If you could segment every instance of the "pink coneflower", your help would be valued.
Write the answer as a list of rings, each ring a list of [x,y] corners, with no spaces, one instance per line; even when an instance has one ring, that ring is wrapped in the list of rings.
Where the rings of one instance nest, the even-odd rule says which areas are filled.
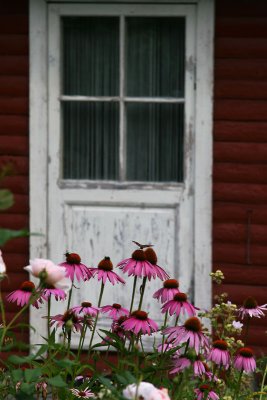
[[[255,371],[256,367],[256,362],[254,358],[252,349],[251,349],[247,347],[244,347],[239,349],[236,356],[235,355],[234,363],[234,367],[238,370],[242,370],[249,373]]]
[[[82,314],[85,316],[89,316],[94,317],[98,314],[99,308],[97,307],[91,306],[93,305],[89,302],[83,302],[82,301],[81,306],[76,306],[71,308],[71,312],[72,311],[77,314]]]
[[[228,346],[226,341],[222,340],[217,340],[213,342],[213,347],[209,355],[208,356],[208,360],[212,361],[216,364],[220,366],[224,366],[226,370],[227,369],[228,369],[230,365],[230,355],[228,351]]]
[[[211,386],[207,384],[201,384],[200,387],[194,390],[197,396],[196,400],[200,400],[204,399],[209,400],[218,400],[219,398],[219,396],[213,391]]]
[[[75,397],[87,399],[86,398],[96,397],[95,396],[88,388],[88,387],[82,390],[76,389],[70,389],[70,390]]]
[[[128,276],[135,276],[143,278],[147,277],[149,281],[152,278],[156,278],[157,275],[155,270],[150,262],[146,260],[146,256],[144,251],[141,249],[137,249],[139,250],[135,250],[132,254],[132,257],[127,259],[122,260],[117,266],[124,272],[122,273],[128,273]]]
[[[65,300],[66,298],[66,292],[63,290],[59,288],[57,288],[52,285],[46,285],[46,286],[43,291],[41,296],[44,300],[48,301],[48,299],[52,296],[54,296],[56,300],[56,301],[61,300]]]
[[[163,331],[163,335],[168,335],[167,341],[172,343],[173,345],[177,345],[181,343],[186,343],[187,341],[189,346],[195,349],[196,353],[199,353],[201,346],[208,347],[208,341],[207,337],[203,334],[200,321],[197,317],[191,317],[185,321],[184,326],[179,326],[167,328]]]
[[[23,306],[29,303],[33,293],[35,292],[35,286],[33,282],[29,281],[24,281],[21,285],[19,289],[12,292],[6,297],[7,301],[12,302],[16,302],[18,306],[24,307]],[[37,302],[34,304],[37,309],[38,307]]]
[[[125,315],[120,317],[116,320],[114,320],[111,326],[112,333],[118,334],[117,335],[121,338],[126,338],[124,337],[130,338],[130,336],[129,332],[126,332],[122,325],[128,318],[129,317]]]
[[[166,313],[168,310],[171,317],[175,313],[178,317],[182,311],[184,315],[186,311],[190,317],[196,315],[196,312],[197,308],[187,301],[187,295],[184,293],[175,293],[173,300],[168,301],[167,303],[163,305],[162,309],[162,313]]]
[[[267,311],[267,304],[266,304],[259,306],[258,305],[256,300],[252,297],[248,297],[244,302],[242,307],[239,308],[238,312],[242,319],[246,318],[245,317],[245,316],[261,318],[262,317],[265,315],[263,311]]]
[[[62,327],[63,330],[74,330],[74,328],[77,332],[82,330],[82,319],[78,317],[75,313],[70,310],[69,310],[64,313],[65,314],[60,314],[50,317],[51,325],[56,324],[56,327]]]
[[[173,279],[169,279],[165,281],[164,280],[163,286],[164,287],[158,290],[153,294],[153,298],[155,298],[161,301],[161,303],[164,303],[173,299],[174,295],[180,292],[178,288],[179,287],[179,283],[177,280]]]
[[[130,314],[129,318],[127,318],[125,322],[122,323],[122,327],[126,330],[128,331],[132,331],[136,336],[140,333],[142,334],[146,334],[150,335],[153,331],[154,332],[158,330],[158,326],[156,322],[148,317],[148,315],[145,311],[137,310],[139,311],[135,311]]]
[[[66,261],[58,265],[65,267],[66,271],[66,277],[70,278],[72,282],[76,276],[77,281],[83,280],[84,281],[89,280],[92,276],[92,272],[91,274],[90,270],[85,264],[81,263],[81,257],[76,253],[70,253],[66,252],[65,257],[66,255]]]
[[[169,276],[162,267],[158,266],[157,263],[157,256],[154,250],[150,247],[149,247],[144,251],[146,259],[146,260],[152,264],[154,270],[155,270],[157,277],[163,281],[169,278]]]
[[[172,365],[174,368],[170,370],[170,374],[176,374],[181,372],[185,369],[190,367],[191,366],[191,362],[189,358],[185,356],[181,355],[182,356],[173,358]]]
[[[101,312],[103,313],[107,313],[109,318],[116,319],[124,315],[129,315],[129,310],[125,308],[123,308],[120,304],[114,303],[113,305],[109,305],[101,307]]]
[[[110,257],[105,257],[104,259],[100,261],[97,268],[90,268],[91,274],[92,272],[93,276],[97,275],[97,277],[98,281],[102,280],[102,282],[104,285],[108,279],[112,284],[113,285],[120,282],[121,283],[125,284],[125,281],[118,275],[114,272],[112,271],[113,269],[113,265],[110,259]]]

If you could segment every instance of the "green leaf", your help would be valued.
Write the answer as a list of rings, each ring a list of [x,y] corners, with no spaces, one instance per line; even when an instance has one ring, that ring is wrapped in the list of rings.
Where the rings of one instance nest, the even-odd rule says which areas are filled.
[[[66,382],[62,379],[61,375],[58,375],[54,377],[48,379],[47,382],[52,386],[61,388],[59,387],[65,387],[67,386]]]
[[[27,363],[31,363],[34,358],[34,356],[29,356],[23,357],[15,355],[11,355],[8,359],[9,362],[16,365]]]
[[[12,374],[13,379],[17,382],[22,380],[23,378],[23,371],[20,369],[14,369],[16,370],[12,370],[11,374]]]
[[[29,236],[29,234],[28,230],[24,229],[22,230],[18,230],[2,229],[1,227],[0,232],[0,246],[3,246],[8,240],[21,237]]]
[[[32,369],[26,369],[24,372],[25,376],[25,380],[28,382],[36,381],[42,375],[42,371],[41,368],[36,368]]]
[[[11,190],[5,189],[0,189],[0,210],[4,210],[10,208],[14,203],[14,199],[13,194],[9,191]]]
[[[20,391],[23,393],[27,394],[28,395],[32,395],[34,393],[35,389],[35,383],[29,383],[23,382],[20,387]]]

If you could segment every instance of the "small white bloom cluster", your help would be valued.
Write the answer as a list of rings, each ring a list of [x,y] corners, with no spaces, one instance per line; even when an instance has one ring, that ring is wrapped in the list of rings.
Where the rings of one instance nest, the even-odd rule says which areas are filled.
[[[212,281],[218,284],[221,284],[224,278],[225,278],[222,271],[220,270],[216,270],[215,272],[211,272],[210,275],[212,279]]]

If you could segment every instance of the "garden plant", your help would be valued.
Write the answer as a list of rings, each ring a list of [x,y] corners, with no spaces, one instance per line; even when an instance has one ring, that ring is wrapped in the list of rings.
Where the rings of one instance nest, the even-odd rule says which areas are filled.
[[[34,258],[25,269],[39,281],[36,286],[31,280],[22,282],[19,288],[8,295],[6,301],[17,303],[18,311],[11,321],[7,321],[2,297],[0,297],[1,311],[0,343],[2,356],[0,378],[0,399],[60,399],[91,398],[112,400],[135,399],[139,400],[218,399],[258,399],[263,400],[267,398],[265,358],[256,361],[253,350],[246,345],[251,319],[263,317],[267,305],[258,305],[254,298],[248,297],[239,308],[228,299],[225,293],[218,295],[211,310],[201,310],[190,302],[189,296],[183,292],[182,282],[172,278],[157,263],[157,256],[151,245],[143,246],[135,241],[136,248],[129,259],[122,260],[115,269],[110,258],[104,257],[96,268],[85,266],[77,253],[66,253],[64,262],[57,265],[50,260]],[[22,325],[19,318],[31,307],[41,308],[47,303],[47,334],[43,338],[45,342],[30,348],[27,356],[15,351],[21,348],[15,334]],[[132,294],[129,304],[101,304],[106,285],[120,286],[129,285]],[[99,300],[87,298],[80,304],[71,306],[71,298],[80,281],[86,281],[90,295],[90,284],[99,284]],[[158,315],[163,318],[160,326],[146,312],[146,289],[153,279],[158,279],[159,288],[152,297],[158,305]],[[51,298],[57,301],[65,301],[66,310],[64,314],[51,315]],[[110,329],[104,330],[97,327],[100,315],[110,318]],[[223,273],[219,270],[211,274],[211,279],[219,285],[224,278]],[[78,348],[72,349],[72,332],[78,332],[80,338]],[[7,277],[4,259],[1,254],[0,263],[1,281]],[[150,336],[151,347],[145,350],[143,340],[146,335]],[[63,340],[56,341],[56,331],[60,331]],[[123,274],[128,276],[127,284],[123,278]]]

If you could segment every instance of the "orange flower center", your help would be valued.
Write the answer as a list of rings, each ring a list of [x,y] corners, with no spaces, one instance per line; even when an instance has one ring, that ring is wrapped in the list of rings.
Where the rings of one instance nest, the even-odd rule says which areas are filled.
[[[243,304],[244,307],[248,309],[253,309],[257,307],[258,305],[256,300],[252,297],[248,297],[247,300],[246,298]]]
[[[83,302],[82,301],[81,306],[85,308],[86,307],[90,307],[93,305],[89,302]]]
[[[35,288],[35,286],[33,282],[29,281],[26,281],[22,283],[20,287],[20,290],[27,292],[33,292]]]
[[[184,326],[185,326],[187,330],[195,332],[201,332],[201,325],[200,320],[196,317],[192,317],[188,319],[185,322]]]
[[[173,279],[169,279],[163,282],[165,283],[163,284],[164,288],[178,288],[179,286],[179,282],[177,280]]]
[[[174,300],[179,302],[183,302],[187,300],[187,295],[184,293],[178,293],[174,296]]]
[[[135,311],[131,313],[131,316],[133,316],[140,320],[147,320],[148,316],[149,315],[145,312],[140,310],[136,311]]]
[[[81,257],[76,253],[67,253],[65,254],[66,258],[66,262],[70,264],[80,264],[81,262]]]
[[[154,250],[150,247],[146,249],[144,253],[145,253],[146,260],[150,262],[152,265],[156,265],[157,263],[157,256]]]
[[[238,353],[242,356],[248,358],[249,358],[253,357],[253,353],[252,349],[248,348],[249,347],[245,347],[240,349],[239,349]]]
[[[228,346],[227,342],[223,340],[217,340],[213,342],[213,347],[221,350],[227,350]]]
[[[143,250],[139,249],[135,250],[132,254],[132,258],[137,261],[145,261],[146,259],[145,252]]]
[[[114,308],[119,310],[121,307],[121,305],[117,303],[115,303],[111,306]]]
[[[100,269],[106,271],[111,271],[113,269],[113,265],[110,259],[110,257],[105,257],[104,259],[100,261],[98,265],[98,269]]]

